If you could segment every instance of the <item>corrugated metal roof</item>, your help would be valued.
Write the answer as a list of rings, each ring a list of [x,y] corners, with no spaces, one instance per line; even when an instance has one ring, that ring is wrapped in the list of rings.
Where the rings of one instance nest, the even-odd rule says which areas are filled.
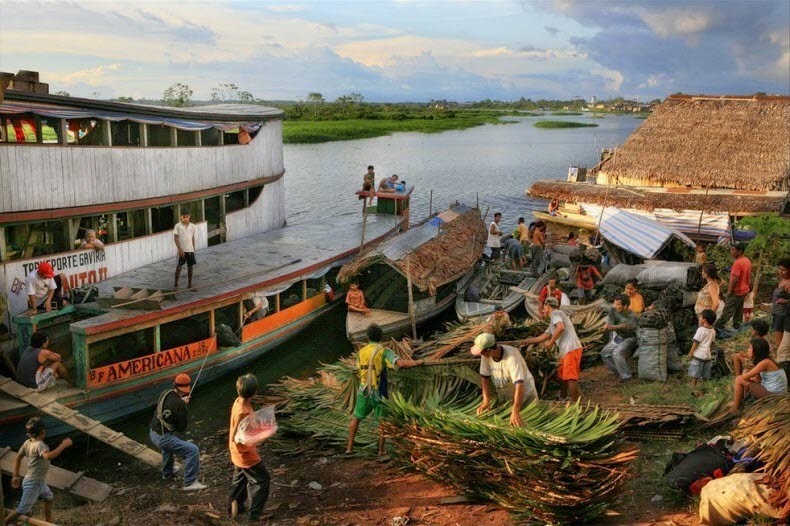
[[[648,218],[626,212],[617,208],[609,207],[603,213],[599,231],[605,240],[644,259],[653,259],[666,245],[672,238],[676,237],[692,248],[696,246],[694,242],[684,234],[673,228],[664,225]]]

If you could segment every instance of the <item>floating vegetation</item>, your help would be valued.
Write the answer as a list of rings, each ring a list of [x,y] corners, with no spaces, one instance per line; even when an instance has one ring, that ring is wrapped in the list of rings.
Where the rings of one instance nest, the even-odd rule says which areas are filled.
[[[576,116],[583,115],[583,113],[582,112],[570,111],[555,111],[557,112],[552,112],[551,115],[558,116]]]
[[[597,127],[599,124],[589,123],[583,123],[567,121],[547,121],[539,121],[533,124],[535,127],[552,129],[557,128],[572,128],[593,127]]]

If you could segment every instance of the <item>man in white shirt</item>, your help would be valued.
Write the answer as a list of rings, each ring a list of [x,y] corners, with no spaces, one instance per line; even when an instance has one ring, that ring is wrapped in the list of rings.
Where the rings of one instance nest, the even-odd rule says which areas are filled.
[[[522,425],[520,413],[523,404],[529,400],[537,400],[538,397],[533,377],[518,349],[510,346],[497,344],[494,334],[489,333],[483,333],[476,338],[471,353],[475,356],[481,356],[480,371],[483,401],[477,410],[477,414],[481,415],[490,408],[492,403],[489,383],[489,379],[493,382],[497,393],[501,396],[507,398],[512,398],[513,406],[510,418],[511,425],[515,427]]]
[[[492,255],[492,259],[497,260],[499,259],[501,251],[501,240],[502,232],[498,225],[503,215],[499,212],[494,213],[494,220],[489,224],[487,244],[490,249],[491,247]]]
[[[190,213],[181,213],[181,221],[175,225],[173,232],[174,236],[174,241],[178,251],[178,262],[175,274],[175,281],[174,288],[177,289],[182,267],[186,263],[188,267],[188,288],[192,288],[193,267],[196,263],[195,255],[196,235],[196,226],[190,222]]]
[[[565,399],[568,395],[573,402],[577,400],[582,396],[578,385],[583,347],[576,333],[574,325],[566,313],[560,310],[557,298],[552,296],[545,300],[545,316],[549,318],[549,325],[546,331],[539,336],[524,340],[524,344],[534,344],[543,342],[544,348],[549,349],[556,343],[560,353],[559,360],[558,375],[561,381],[560,399]]]
[[[30,308],[29,315],[35,315],[38,309],[43,308],[46,312],[50,312],[52,307],[52,301],[58,288],[54,278],[55,274],[52,265],[47,261],[39,263],[38,267],[25,278],[25,286],[28,297],[28,304]]]
[[[253,293],[245,294],[243,299],[244,317],[244,324],[265,318],[269,308],[269,303],[267,298],[263,292],[255,292]]]

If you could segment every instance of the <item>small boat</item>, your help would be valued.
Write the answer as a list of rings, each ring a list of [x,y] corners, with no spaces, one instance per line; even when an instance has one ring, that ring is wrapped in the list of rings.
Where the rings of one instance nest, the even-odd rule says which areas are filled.
[[[597,219],[593,216],[582,213],[583,208],[567,204],[560,207],[556,215],[552,215],[547,212],[533,211],[533,216],[536,220],[540,220],[549,223],[561,224],[567,226],[592,230],[596,230],[598,226]]]
[[[539,307],[538,300],[540,292],[546,285],[551,277],[556,277],[556,272],[546,272],[533,283],[529,289],[512,289],[524,297],[524,304],[527,311],[530,316],[535,319],[541,319],[539,311]],[[565,304],[561,305],[561,310],[569,314],[583,313],[592,310],[602,309],[604,306],[604,299],[598,299],[586,305],[577,305]]]
[[[496,308],[501,306],[504,311],[509,312],[513,311],[521,302],[522,294],[511,289],[512,285],[522,289],[528,289],[536,279],[529,271],[517,271],[504,269],[500,264],[488,264],[479,268],[469,284],[467,291],[474,287],[479,290],[479,301],[467,301],[465,294],[457,296],[455,304],[456,313],[459,320],[463,322],[492,314]]]
[[[408,332],[410,328],[435,317],[453,304],[457,296],[462,294],[474,275],[474,267],[482,255],[486,242],[486,230],[478,209],[456,205],[399,235],[385,241],[372,250],[362,254],[341,268],[338,278],[339,283],[357,282],[365,294],[366,302],[371,311],[367,314],[348,312],[346,322],[346,332],[350,340],[365,340],[367,327],[373,323],[379,324],[386,336],[398,336]]]

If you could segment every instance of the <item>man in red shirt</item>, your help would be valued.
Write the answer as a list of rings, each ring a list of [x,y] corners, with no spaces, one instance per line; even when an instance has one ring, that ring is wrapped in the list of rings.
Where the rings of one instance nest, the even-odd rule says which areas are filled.
[[[560,303],[561,305],[562,293],[557,284],[557,277],[552,277],[548,279],[548,284],[542,288],[539,294],[539,313],[542,319],[544,316],[544,308],[545,302],[549,295],[557,299],[559,305]]]
[[[731,247],[731,253],[734,259],[734,262],[731,268],[730,277],[724,309],[714,326],[717,329],[722,329],[728,321],[732,318],[734,329],[739,329],[743,322],[743,311],[745,298],[752,288],[751,279],[751,261],[743,255],[746,247],[746,243],[737,243]]]

